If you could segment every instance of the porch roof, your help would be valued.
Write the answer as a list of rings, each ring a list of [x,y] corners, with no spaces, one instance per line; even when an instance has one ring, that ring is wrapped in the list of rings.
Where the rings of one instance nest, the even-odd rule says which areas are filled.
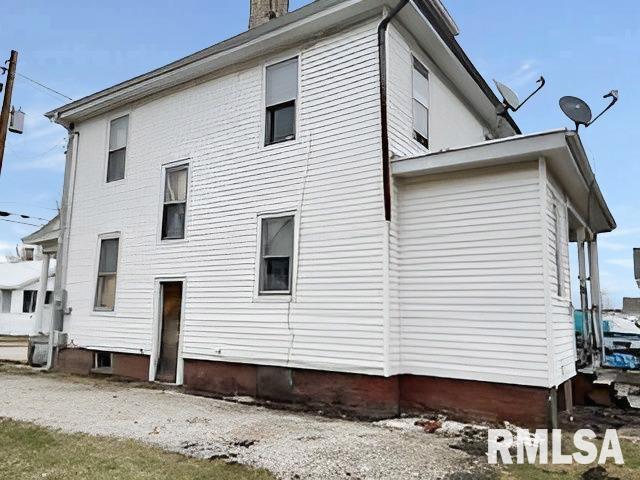
[[[25,244],[42,246],[43,250],[43,253],[47,253],[51,254],[57,252],[59,232],[60,232],[60,219],[59,215],[57,215],[38,230],[27,236],[22,239]]]
[[[573,213],[579,217],[593,233],[609,232],[616,228],[616,223],[606,203],[598,185],[579,136],[576,132],[564,129],[509,137],[417,156],[397,158],[392,161],[392,174],[397,177],[418,176],[529,161],[542,157],[546,159],[549,170],[568,195]]]

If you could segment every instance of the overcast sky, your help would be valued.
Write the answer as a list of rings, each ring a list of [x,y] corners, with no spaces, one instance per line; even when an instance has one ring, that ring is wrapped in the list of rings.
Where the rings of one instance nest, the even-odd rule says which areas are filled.
[[[633,278],[632,248],[640,245],[640,165],[634,142],[638,140],[640,107],[638,80],[640,76],[640,1],[602,2],[543,0],[514,2],[505,0],[450,0],[445,2],[460,28],[459,41],[486,79],[496,78],[511,85],[523,98],[535,85],[535,80],[543,73],[548,83],[539,95],[514,115],[524,133],[572,126],[556,105],[562,95],[576,95],[586,100],[597,113],[606,103],[601,96],[616,87],[620,92],[620,103],[596,124],[580,132],[602,190],[617,221],[619,229],[600,238],[602,284],[613,304],[619,306],[622,295],[640,295]],[[32,0],[4,2],[0,35],[0,58],[5,59],[12,48],[20,52],[18,71],[75,99],[165,64],[246,30],[249,0],[113,1],[104,2]],[[61,194],[64,159],[65,131],[42,117],[43,112],[65,103],[64,99],[19,77],[14,88],[14,103],[27,113],[24,135],[9,134],[5,163],[0,180],[0,209],[47,219],[53,215]],[[22,237],[35,229],[31,226],[0,221],[0,255],[12,252]],[[292,0],[292,10],[310,2]]]

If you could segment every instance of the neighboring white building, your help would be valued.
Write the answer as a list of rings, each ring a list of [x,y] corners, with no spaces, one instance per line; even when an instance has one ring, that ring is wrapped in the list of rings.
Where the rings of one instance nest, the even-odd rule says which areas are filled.
[[[598,298],[595,235],[615,228],[576,133],[561,131],[522,136],[512,119],[495,116],[499,102],[454,39],[457,28],[439,1],[321,0],[172,64],[54,110],[47,115],[71,131],[63,200],[58,298],[63,299],[64,329],[73,348],[59,349],[59,366],[75,372],[97,368],[119,374],[184,384],[190,390],[224,394],[247,394],[275,400],[327,403],[379,415],[430,407],[540,423],[547,416],[548,398],[574,375],[576,357],[569,292],[568,241],[591,242],[593,293]],[[385,29],[391,7],[402,6]]]
[[[55,260],[50,268],[45,294],[43,315],[41,321],[36,315],[37,298],[40,287],[40,277],[43,260],[32,260],[7,263],[0,263],[0,335],[21,336],[27,336],[48,331],[52,312],[52,297],[54,285]]]

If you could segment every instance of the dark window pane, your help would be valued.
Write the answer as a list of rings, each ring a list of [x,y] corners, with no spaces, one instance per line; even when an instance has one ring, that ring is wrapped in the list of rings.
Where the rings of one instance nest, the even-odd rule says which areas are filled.
[[[45,304],[49,305],[51,302],[52,293],[51,291],[47,291],[45,297]]]
[[[162,235],[162,239],[179,239],[184,238],[185,212],[185,203],[179,203],[175,204],[165,204],[163,214]]]
[[[25,290],[23,293],[23,313],[31,313],[35,312],[36,301],[37,297],[37,291]]]
[[[101,247],[99,269],[99,273],[113,273],[117,272],[118,249],[119,241],[116,237],[116,239],[106,239],[101,241]]]
[[[266,143],[270,144],[295,138],[295,116],[296,114],[295,101],[284,104],[267,108],[266,131]]]
[[[107,182],[111,182],[119,180],[124,179],[125,173],[125,166],[126,148],[122,148],[122,149],[110,152],[108,161]]]
[[[263,270],[264,268],[262,291],[289,291],[290,289],[289,279],[290,257],[272,257],[264,259]]]

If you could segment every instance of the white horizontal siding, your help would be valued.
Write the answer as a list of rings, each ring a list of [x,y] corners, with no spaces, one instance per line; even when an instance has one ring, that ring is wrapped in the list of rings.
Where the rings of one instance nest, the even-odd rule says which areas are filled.
[[[421,177],[399,181],[398,186],[398,251],[399,285],[397,292],[399,307],[399,372],[404,373],[542,386],[548,386],[547,327],[541,247],[539,180],[537,165],[533,163]]]
[[[108,117],[92,120],[78,126],[81,136],[71,235],[68,281],[69,303],[74,312],[66,318],[66,329],[75,345],[147,354],[151,348],[155,278],[179,274],[187,277],[184,328],[184,357],[191,358],[371,373],[383,372],[382,260],[383,228],[380,162],[376,22],[370,22],[323,39],[301,50],[297,140],[264,148],[263,144],[262,62],[217,79],[132,107],[125,181],[108,186],[103,181]],[[291,302],[253,300],[257,243],[257,214],[295,209],[300,219],[300,229],[297,288]],[[189,158],[190,183],[186,241],[158,243],[162,165],[170,161]],[[122,231],[115,314],[92,313],[98,234]]]
[[[390,149],[397,156],[409,156],[427,152],[425,148],[413,138],[413,107],[412,76],[414,56],[429,70],[429,150],[434,151],[477,143],[484,140],[484,133],[489,130],[473,112],[471,108],[455,90],[451,83],[431,59],[428,52],[419,47],[411,35],[399,25],[392,23],[388,30],[388,59],[387,64],[388,86],[388,106]]]
[[[545,260],[548,266],[548,276],[547,283],[550,294],[551,302],[549,315],[552,328],[552,345],[553,349],[552,376],[554,385],[558,385],[576,375],[575,365],[577,358],[575,339],[575,327],[572,314],[571,301],[568,226],[568,214],[566,197],[551,178],[547,177],[545,216],[544,220],[546,225]],[[560,268],[558,269],[556,261],[556,233],[560,236],[558,243],[560,247]],[[558,216],[559,232],[556,232],[555,218],[554,214]],[[561,278],[562,294],[558,295],[558,283]]]

